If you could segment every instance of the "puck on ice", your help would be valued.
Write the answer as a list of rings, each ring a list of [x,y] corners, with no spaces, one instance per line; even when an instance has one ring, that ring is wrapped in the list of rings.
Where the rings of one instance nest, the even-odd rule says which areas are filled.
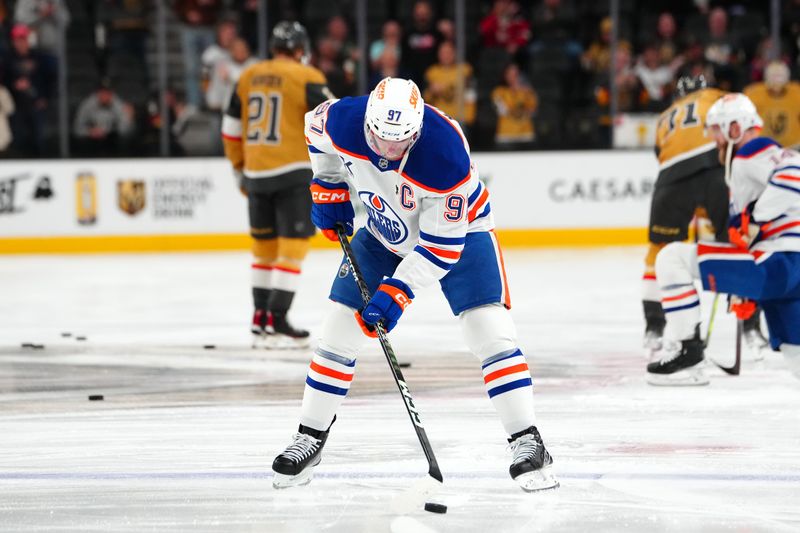
[[[77,336],[74,338],[78,341],[86,341],[86,336]]]
[[[100,401],[104,400],[104,396],[102,395],[89,395],[88,398],[91,401]]]
[[[447,505],[430,502],[426,502],[424,508],[427,511],[434,513],[443,514],[447,512]]]
[[[212,350],[216,348],[216,346],[212,344],[208,344],[203,346],[203,348],[207,350]]]
[[[67,338],[72,336],[72,333],[68,332],[62,332],[61,335],[62,337]]]
[[[409,362],[399,362],[398,365],[401,368],[407,368],[411,367],[411,363]]]

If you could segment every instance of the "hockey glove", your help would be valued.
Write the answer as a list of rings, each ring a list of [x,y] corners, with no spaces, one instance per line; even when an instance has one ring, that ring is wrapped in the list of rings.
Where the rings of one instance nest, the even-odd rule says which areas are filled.
[[[248,192],[245,186],[244,175],[241,170],[234,170],[234,178],[236,182],[238,188],[242,194],[246,197],[248,196]]]
[[[747,320],[753,316],[757,308],[757,305],[755,301],[735,296],[729,296],[729,312],[734,313],[739,320]]]
[[[413,291],[402,281],[394,278],[386,278],[379,287],[361,314],[363,320],[367,325],[372,325],[382,321],[387,333],[395,327],[403,312],[411,303],[414,297]]]
[[[321,229],[326,238],[333,241],[338,240],[335,228],[338,223],[344,226],[347,236],[353,236],[354,209],[350,201],[349,188],[346,183],[331,183],[315,178],[311,182],[310,188],[312,199],[311,219],[315,226]]]

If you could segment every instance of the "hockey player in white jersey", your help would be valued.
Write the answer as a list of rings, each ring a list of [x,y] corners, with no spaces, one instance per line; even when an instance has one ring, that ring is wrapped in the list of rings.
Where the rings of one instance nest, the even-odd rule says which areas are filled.
[[[710,243],[706,244],[672,243],[662,250],[656,261],[656,276],[662,292],[662,300],[667,320],[665,336],[681,343],[674,350],[667,349],[660,360],[647,366],[648,380],[654,384],[699,385],[709,383],[702,371],[703,343],[699,334],[700,315],[699,298],[693,280],[700,279],[704,289],[733,295],[733,308],[739,318],[744,319],[754,312],[756,302],[763,307],[772,348],[780,350],[793,373],[800,378],[800,152],[782,148],[774,140],[760,136],[762,122],[752,102],[742,93],[724,95],[710,108],[706,118],[706,125],[716,142],[720,159],[728,167],[730,192],[730,244]]]
[[[467,143],[457,123],[433,107],[424,104],[420,91],[412,81],[385,77],[368,96],[327,101],[306,115],[306,134],[314,175],[311,188],[313,202],[312,219],[329,239],[336,240],[335,226],[344,225],[352,236],[354,212],[350,199],[361,202],[369,215],[365,226],[357,231],[350,243],[373,299],[365,307],[347,264],[343,259],[329,295],[336,307],[327,317],[307,375],[299,428],[292,443],[273,461],[274,487],[280,488],[309,482],[313,468],[318,464],[335,415],[352,382],[358,352],[370,333],[370,326],[381,321],[390,332],[420,289],[438,281],[454,315],[458,316],[467,345],[481,363],[486,389],[508,434],[512,454],[511,475],[525,490],[541,490],[559,486],[549,469],[552,461],[536,427],[531,375],[524,355],[516,342],[516,331],[508,310],[510,301],[501,252],[495,237],[489,196],[471,161]]]

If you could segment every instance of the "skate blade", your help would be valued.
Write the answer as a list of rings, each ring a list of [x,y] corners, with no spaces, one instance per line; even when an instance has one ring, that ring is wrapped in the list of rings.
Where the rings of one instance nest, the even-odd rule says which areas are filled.
[[[265,349],[288,350],[297,350],[309,348],[311,344],[310,338],[298,339],[280,334],[273,334],[268,336],[268,341],[265,345]]]
[[[647,382],[652,385],[657,386],[701,386],[708,385],[710,382],[701,369],[697,368],[701,363],[694,367],[676,372],[672,374],[647,374]]]
[[[305,485],[309,484],[313,476],[313,471],[314,467],[308,467],[301,473],[293,476],[291,475],[287,475],[274,472],[273,481],[273,487],[276,489],[283,489]]]
[[[550,465],[539,470],[524,473],[518,476],[514,479],[525,492],[537,492],[556,489],[561,485],[552,473]]]

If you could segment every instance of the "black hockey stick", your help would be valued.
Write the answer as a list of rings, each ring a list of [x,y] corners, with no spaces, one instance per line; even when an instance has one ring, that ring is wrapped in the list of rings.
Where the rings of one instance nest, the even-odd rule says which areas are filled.
[[[402,396],[409,416],[418,437],[429,466],[428,475],[440,484],[444,481],[433,451],[420,417],[393,350],[382,324],[378,323],[375,327],[382,349],[392,371],[393,377]],[[370,301],[371,296],[357,264],[349,241],[343,227],[338,224],[336,231],[345,257],[365,305]]]

